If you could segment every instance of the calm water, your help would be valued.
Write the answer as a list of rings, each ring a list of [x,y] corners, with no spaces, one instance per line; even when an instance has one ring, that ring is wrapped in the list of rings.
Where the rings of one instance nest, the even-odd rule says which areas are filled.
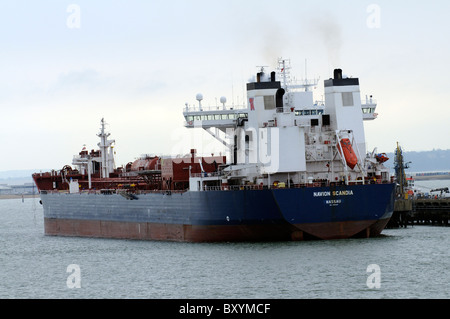
[[[278,298],[282,299],[313,298],[422,298],[427,299],[450,298],[450,228],[419,226],[395,230],[385,230],[382,238],[329,241],[270,243],[245,243],[201,244],[50,237],[43,235],[43,211],[38,199],[0,200],[0,298],[204,298]],[[367,280],[372,273],[366,271],[370,264],[378,264],[381,274],[381,288],[368,289]],[[78,264],[80,269],[81,288],[68,289],[67,280],[72,274],[66,270],[71,264]]]

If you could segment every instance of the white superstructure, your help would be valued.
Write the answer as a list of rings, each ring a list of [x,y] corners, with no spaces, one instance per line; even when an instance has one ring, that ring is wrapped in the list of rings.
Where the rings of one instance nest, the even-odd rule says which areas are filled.
[[[185,126],[189,128],[203,128],[228,148],[230,156],[228,166],[224,171],[224,175],[217,178],[221,185],[249,185],[273,187],[281,185],[288,187],[295,185],[342,183],[352,183],[383,182],[389,179],[388,170],[375,159],[373,152],[367,155],[363,121],[376,119],[376,103],[371,96],[362,104],[358,78],[343,77],[342,70],[335,70],[333,79],[325,80],[325,102],[314,102],[312,88],[317,86],[318,80],[307,80],[299,84],[291,81],[289,60],[279,59],[277,72],[266,74],[263,68],[258,74],[255,81],[247,84],[247,106],[239,108],[229,108],[225,106],[226,100],[221,97],[222,107],[210,108],[201,105],[202,96],[198,94],[199,107],[190,108],[187,104],[184,110]],[[193,180],[197,186],[199,181]]]

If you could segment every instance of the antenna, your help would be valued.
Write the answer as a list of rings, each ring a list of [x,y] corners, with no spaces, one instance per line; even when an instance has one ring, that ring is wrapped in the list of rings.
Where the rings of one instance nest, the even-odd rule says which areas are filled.
[[[260,69],[260,72],[264,73],[265,70],[263,69],[269,67],[267,66],[255,66]]]
[[[234,109],[235,104],[234,97],[234,84],[232,80],[232,108]]]
[[[305,83],[307,84],[308,79],[307,74],[307,59],[305,59]]]

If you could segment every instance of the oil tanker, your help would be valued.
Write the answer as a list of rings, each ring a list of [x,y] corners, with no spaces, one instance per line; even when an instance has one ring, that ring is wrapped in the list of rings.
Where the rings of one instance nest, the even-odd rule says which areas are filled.
[[[58,170],[33,174],[44,210],[44,226],[46,235],[196,242],[251,241],[280,241],[318,239],[340,239],[356,237],[372,237],[380,234],[392,216],[394,205],[394,184],[388,170],[377,156],[376,150],[366,151],[364,121],[375,120],[377,103],[371,96],[362,101],[358,78],[345,77],[339,68],[334,71],[333,77],[324,81],[324,101],[314,101],[312,89],[317,86],[318,80],[293,81],[290,74],[290,60],[279,58],[277,70],[267,73],[262,67],[247,85],[247,100],[244,106],[227,105],[226,98],[222,97],[220,106],[206,107],[202,105],[203,96],[198,93],[196,103],[183,106],[184,126],[189,129],[199,128],[207,131],[225,147],[224,156],[199,156],[194,148],[185,156],[156,156],[146,155],[121,167],[116,167],[114,157],[114,140],[110,139],[103,118],[100,126],[98,149],[89,151],[85,148],[74,157],[72,163]]]

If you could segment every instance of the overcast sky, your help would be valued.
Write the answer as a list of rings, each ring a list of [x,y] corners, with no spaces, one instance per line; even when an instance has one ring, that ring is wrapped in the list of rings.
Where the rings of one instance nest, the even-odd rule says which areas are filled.
[[[398,141],[406,151],[450,149],[450,40],[450,1],[367,1],[229,0],[225,1],[205,0],[50,1],[8,1],[0,0],[0,141],[1,145],[0,170],[62,168],[86,144],[88,149],[97,148],[100,120],[104,116],[112,138],[116,140],[117,165],[125,164],[146,153],[173,155],[187,153],[192,146],[204,151],[221,147],[219,143],[203,141],[194,145],[197,139],[183,125],[182,111],[185,103],[194,104],[196,94],[202,92],[205,104],[216,105],[216,100],[225,95],[230,103],[242,103],[246,81],[255,74],[260,64],[275,68],[278,57],[290,59],[293,67],[292,74],[303,78],[306,59],[308,76],[321,79],[315,98],[322,99],[323,80],[332,77],[333,69],[339,67],[349,76],[360,78],[362,96],[373,95],[378,102],[379,119],[366,124],[366,140],[370,150],[377,146],[379,152],[393,152]]]

